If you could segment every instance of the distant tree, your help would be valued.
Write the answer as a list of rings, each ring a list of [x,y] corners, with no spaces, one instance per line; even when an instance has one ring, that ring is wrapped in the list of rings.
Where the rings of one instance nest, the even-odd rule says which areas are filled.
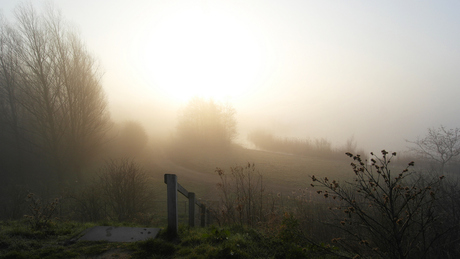
[[[332,146],[330,142],[326,139],[324,138],[320,138],[322,139],[315,139],[315,146],[318,153],[323,154],[327,154],[332,153]]]
[[[263,130],[254,130],[248,134],[247,139],[257,147],[262,149],[274,151],[281,151],[279,150],[275,150],[278,148],[280,140],[276,138],[271,134]]]
[[[407,141],[416,146],[411,148],[412,151],[424,158],[426,158],[440,165],[440,171],[444,173],[445,167],[448,163],[453,161],[456,157],[460,155],[460,128],[450,129],[447,130],[442,124],[439,128],[429,128],[427,135],[423,138],[418,138],[414,141]]]
[[[342,149],[344,152],[348,152],[355,153],[355,152],[357,149],[357,142],[354,136],[352,135],[351,137],[347,139],[346,143]]]
[[[256,130],[248,134],[248,140],[253,143],[257,147],[268,151],[279,152],[284,152],[292,154],[311,156],[324,157],[328,157],[339,154],[337,150],[332,148],[331,144],[328,140],[324,138],[311,140],[310,139],[288,138],[283,138],[277,137],[269,133],[262,130]]]
[[[144,128],[139,122],[132,121],[128,121],[123,124],[121,130],[118,136],[120,146],[119,144],[120,151],[123,155],[122,156],[128,157],[132,157],[138,155],[146,146],[148,141],[148,137]]]
[[[207,147],[217,147],[228,146],[236,136],[236,121],[235,117],[236,111],[231,105],[227,104],[225,105],[217,103],[211,99],[210,100],[194,97],[187,105],[179,115],[179,121],[177,127],[177,137],[181,144],[186,144],[194,146]]]
[[[69,29],[58,11],[49,6],[44,15],[39,14],[30,3],[19,6],[16,10],[16,23],[14,27],[3,21],[1,34],[0,87],[1,107],[7,127],[12,133],[18,144],[23,136],[27,136],[27,141],[33,145],[38,154],[45,155],[49,163],[57,174],[60,181],[70,178],[79,178],[81,168],[92,156],[101,144],[109,124],[109,117],[106,108],[105,97],[100,84],[100,78],[95,61],[88,52],[76,33]]]

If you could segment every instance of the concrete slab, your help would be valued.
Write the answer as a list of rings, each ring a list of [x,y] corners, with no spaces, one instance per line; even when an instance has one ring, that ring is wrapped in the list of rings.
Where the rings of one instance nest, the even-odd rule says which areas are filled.
[[[157,228],[145,228],[123,227],[101,226],[97,226],[87,230],[86,233],[78,240],[93,241],[97,241],[120,242],[133,242],[145,240],[151,238],[155,238],[161,229]]]

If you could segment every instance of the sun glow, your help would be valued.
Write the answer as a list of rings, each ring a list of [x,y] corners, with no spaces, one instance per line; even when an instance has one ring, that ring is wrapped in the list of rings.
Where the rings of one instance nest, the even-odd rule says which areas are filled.
[[[144,75],[149,82],[171,98],[180,102],[184,102],[195,96],[225,100],[236,98],[249,92],[255,87],[257,77],[260,72],[262,63],[260,47],[258,41],[245,24],[222,10],[208,10],[198,7],[178,11],[172,14],[167,15],[150,30],[148,38],[144,39],[143,56],[141,63]]]

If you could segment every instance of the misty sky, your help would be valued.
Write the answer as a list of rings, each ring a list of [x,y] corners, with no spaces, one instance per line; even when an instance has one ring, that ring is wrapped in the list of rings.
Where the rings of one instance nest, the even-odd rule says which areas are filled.
[[[141,120],[150,131],[163,133],[173,129],[177,111],[194,95],[230,102],[237,109],[241,140],[251,130],[264,129],[280,136],[307,138],[326,138],[336,146],[343,144],[347,138],[354,136],[360,146],[370,151],[385,149],[398,151],[406,149],[405,139],[414,139],[425,134],[427,128],[444,125],[448,128],[460,127],[460,29],[460,1],[218,1],[174,1],[54,0],[55,5],[62,10],[63,16],[78,28],[88,48],[99,61],[104,72],[103,84],[115,120],[132,119]],[[0,7],[7,18],[12,20],[14,7],[22,1],[0,0]]]

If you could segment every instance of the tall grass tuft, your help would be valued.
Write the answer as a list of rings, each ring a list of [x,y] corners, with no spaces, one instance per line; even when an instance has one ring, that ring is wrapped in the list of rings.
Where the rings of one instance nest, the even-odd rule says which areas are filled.
[[[248,163],[247,165],[230,167],[229,173],[219,167],[215,170],[222,181],[216,185],[221,192],[221,207],[216,209],[216,214],[219,224],[235,224],[253,226],[272,221],[280,213],[276,212],[279,206],[275,205],[277,198],[270,193],[266,191],[262,176],[256,168],[254,164]]]
[[[58,219],[56,216],[56,210],[59,203],[59,197],[47,203],[43,203],[35,194],[29,193],[27,197],[27,201],[29,205],[29,214],[25,216],[29,226],[33,230],[40,230],[48,228],[52,225],[53,221]]]

